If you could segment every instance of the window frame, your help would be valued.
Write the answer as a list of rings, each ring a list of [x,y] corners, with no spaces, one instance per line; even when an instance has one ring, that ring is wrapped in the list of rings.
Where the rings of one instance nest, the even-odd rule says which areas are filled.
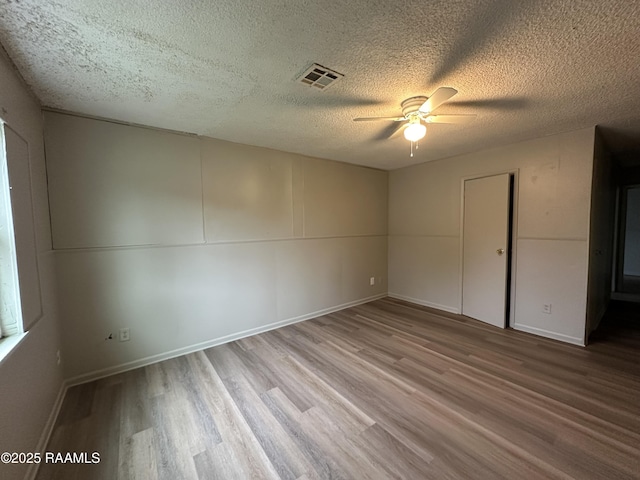
[[[24,330],[24,324],[22,312],[15,234],[7,152],[5,129],[6,122],[0,118],[0,197],[0,245],[0,250],[5,249],[0,256],[0,259],[4,258],[8,265],[0,267],[0,270],[6,278],[3,282],[9,285],[11,291],[7,293],[0,290],[0,301],[10,303],[11,313],[15,318],[11,326],[11,332],[7,334],[3,331],[1,318],[0,320],[0,362],[2,362],[24,338],[27,334]]]

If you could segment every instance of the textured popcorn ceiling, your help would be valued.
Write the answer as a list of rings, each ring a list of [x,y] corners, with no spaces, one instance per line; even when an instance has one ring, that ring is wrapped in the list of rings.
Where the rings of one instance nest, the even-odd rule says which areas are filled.
[[[102,117],[199,134],[227,140],[388,169],[598,124],[627,142],[623,148],[635,148],[640,123],[640,2],[633,0],[593,1],[517,0],[349,0],[187,0],[62,0],[0,0],[0,40],[23,76],[45,106]],[[409,96],[430,95],[438,86],[453,86],[460,93],[436,113],[475,113],[479,117],[469,125],[431,125],[414,159],[409,157],[409,144],[401,135],[389,141],[380,139],[394,124],[352,121],[353,117],[400,114],[400,102]],[[296,83],[297,77],[315,61],[346,75],[326,92]]]

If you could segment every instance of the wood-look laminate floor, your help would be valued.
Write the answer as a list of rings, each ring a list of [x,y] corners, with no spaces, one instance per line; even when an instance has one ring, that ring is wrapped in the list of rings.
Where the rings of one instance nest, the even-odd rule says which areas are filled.
[[[389,299],[385,299],[69,389],[47,450],[57,452],[100,452],[100,464],[42,464],[38,479],[287,479],[549,479],[640,479],[640,330],[630,321],[594,340],[588,348],[575,347]]]

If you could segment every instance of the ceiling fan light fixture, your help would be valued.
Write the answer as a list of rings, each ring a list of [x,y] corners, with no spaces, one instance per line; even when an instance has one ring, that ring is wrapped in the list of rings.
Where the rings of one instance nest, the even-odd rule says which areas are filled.
[[[426,126],[419,122],[411,123],[405,128],[404,133],[404,137],[408,140],[412,142],[417,142],[425,136],[426,132]]]

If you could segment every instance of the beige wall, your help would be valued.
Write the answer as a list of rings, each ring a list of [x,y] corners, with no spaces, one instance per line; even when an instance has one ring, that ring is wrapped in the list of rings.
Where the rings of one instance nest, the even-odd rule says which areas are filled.
[[[78,379],[135,365],[265,329],[387,293],[387,172],[265,149],[47,112],[45,126],[53,237],[56,253],[64,352],[68,359],[65,375]],[[124,326],[132,329],[130,342],[104,339]],[[370,277],[376,277],[376,285],[369,286]]]
[[[13,211],[24,324],[28,334],[23,340],[0,364],[0,451],[21,452],[32,452],[41,447],[42,436],[62,389],[62,369],[57,364],[56,353],[59,348],[59,329],[57,320],[54,282],[53,256],[51,252],[41,114],[39,105],[22,84],[4,54],[0,54],[0,116],[6,123],[6,128],[12,143],[7,145],[11,175]],[[29,465],[0,465],[0,477],[4,479],[22,479]],[[27,152],[23,157],[19,152]]]
[[[460,311],[460,255],[461,183],[463,178],[518,170],[514,309],[513,328],[577,344],[583,344],[585,327],[590,203],[594,137],[594,128],[529,141],[392,171],[389,186],[389,291],[392,295],[426,305],[454,312]],[[546,303],[552,303],[552,315],[544,314],[541,307]]]

